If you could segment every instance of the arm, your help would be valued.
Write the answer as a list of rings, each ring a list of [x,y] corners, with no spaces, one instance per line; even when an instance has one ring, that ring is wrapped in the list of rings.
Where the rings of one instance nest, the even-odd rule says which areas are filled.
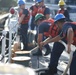
[[[55,37],[54,38],[50,37],[43,42],[44,46],[45,45],[51,42],[56,42],[62,39],[62,37],[60,37],[59,35]]]
[[[67,43],[68,53],[70,53],[71,49],[71,44],[73,43],[73,39],[74,33],[72,28],[69,28],[67,32]]]
[[[39,45],[41,41],[42,43],[43,34],[39,33],[41,34],[38,34],[38,43]]]

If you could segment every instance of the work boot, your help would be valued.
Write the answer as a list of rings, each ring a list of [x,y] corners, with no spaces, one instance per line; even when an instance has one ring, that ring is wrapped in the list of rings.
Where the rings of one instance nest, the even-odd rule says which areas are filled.
[[[42,56],[42,52],[43,51],[39,50],[35,53],[33,53],[33,56]]]
[[[44,55],[44,56],[48,56],[46,55],[50,54],[51,51],[49,50],[48,49]]]
[[[56,75],[57,71],[50,70],[48,67],[48,71],[47,69],[44,73],[39,74],[42,75]]]

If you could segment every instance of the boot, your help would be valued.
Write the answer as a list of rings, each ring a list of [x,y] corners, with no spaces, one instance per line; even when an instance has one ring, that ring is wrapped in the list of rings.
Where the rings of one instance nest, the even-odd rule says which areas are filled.
[[[44,55],[45,56],[46,56],[52,52],[49,50],[48,49]]]
[[[39,50],[35,53],[33,53],[33,56],[42,56],[42,52],[43,51]]]
[[[48,70],[47,70],[43,73],[39,74],[42,75],[54,75],[58,72],[56,71],[54,71],[48,68]]]

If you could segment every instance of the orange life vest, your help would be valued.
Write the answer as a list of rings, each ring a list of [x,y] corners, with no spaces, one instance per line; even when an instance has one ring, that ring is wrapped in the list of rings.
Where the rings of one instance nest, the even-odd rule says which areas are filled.
[[[57,13],[61,13],[64,14],[65,10],[66,9],[59,9]]]
[[[44,15],[45,8],[46,8],[44,5],[43,7],[39,7],[38,9],[38,13],[40,13]]]
[[[44,21],[44,22],[48,22],[51,23],[49,30],[49,31],[44,33],[45,36],[49,37],[51,35],[53,37],[57,36],[59,31],[58,27],[54,24],[54,20],[50,18],[50,19]]]
[[[38,11],[38,7],[35,5],[33,5],[33,9],[31,13],[32,16],[35,16],[36,15]]]
[[[29,14],[26,14],[21,24],[27,24],[30,18],[30,14],[28,10],[28,13]],[[21,16],[23,12],[23,11],[22,9],[19,13],[19,17],[21,17]],[[27,10],[29,9],[25,9]]]

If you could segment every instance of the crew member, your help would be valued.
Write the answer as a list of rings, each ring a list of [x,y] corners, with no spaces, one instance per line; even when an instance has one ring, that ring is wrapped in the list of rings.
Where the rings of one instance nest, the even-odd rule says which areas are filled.
[[[25,9],[25,2],[23,0],[19,0],[18,4],[20,8],[19,13],[19,20],[20,28],[21,40],[23,44],[24,45],[23,50],[27,50],[28,48],[28,42],[27,33],[28,27],[28,23],[30,16],[30,14],[28,10],[29,9]]]
[[[39,5],[38,12],[39,13],[43,14],[45,17],[45,19],[49,19],[50,17],[50,10],[46,5],[45,7],[44,0],[39,0],[37,1]]]
[[[37,31],[38,33],[37,33],[37,36],[38,36],[37,41],[39,45],[40,42],[46,38],[44,38],[44,32],[48,32],[48,30],[50,26],[48,26],[49,22],[43,22],[45,18],[44,15],[39,13],[35,16],[35,23],[38,25]],[[45,55],[48,55],[51,52],[51,50],[48,44],[47,45],[45,45],[45,48],[48,50],[46,51]],[[38,52],[32,55],[42,55],[42,51],[41,50],[38,50]],[[44,31],[40,32],[41,31],[40,29],[40,26],[41,26],[41,28],[43,28]],[[46,29],[44,29],[45,27],[47,27]],[[43,23],[42,22],[43,22]],[[43,27],[44,27],[44,28]]]
[[[35,26],[36,26],[34,22],[35,18],[36,13],[37,15],[38,9],[38,3],[36,1],[38,0],[35,0],[35,4],[34,4],[30,7],[32,19],[31,20],[31,30],[34,30]]]
[[[67,21],[71,21],[70,18],[69,13],[67,9],[66,7],[65,9],[65,4],[64,0],[60,0],[58,4],[59,8],[59,11],[58,9],[57,13],[61,13],[65,16]]]

